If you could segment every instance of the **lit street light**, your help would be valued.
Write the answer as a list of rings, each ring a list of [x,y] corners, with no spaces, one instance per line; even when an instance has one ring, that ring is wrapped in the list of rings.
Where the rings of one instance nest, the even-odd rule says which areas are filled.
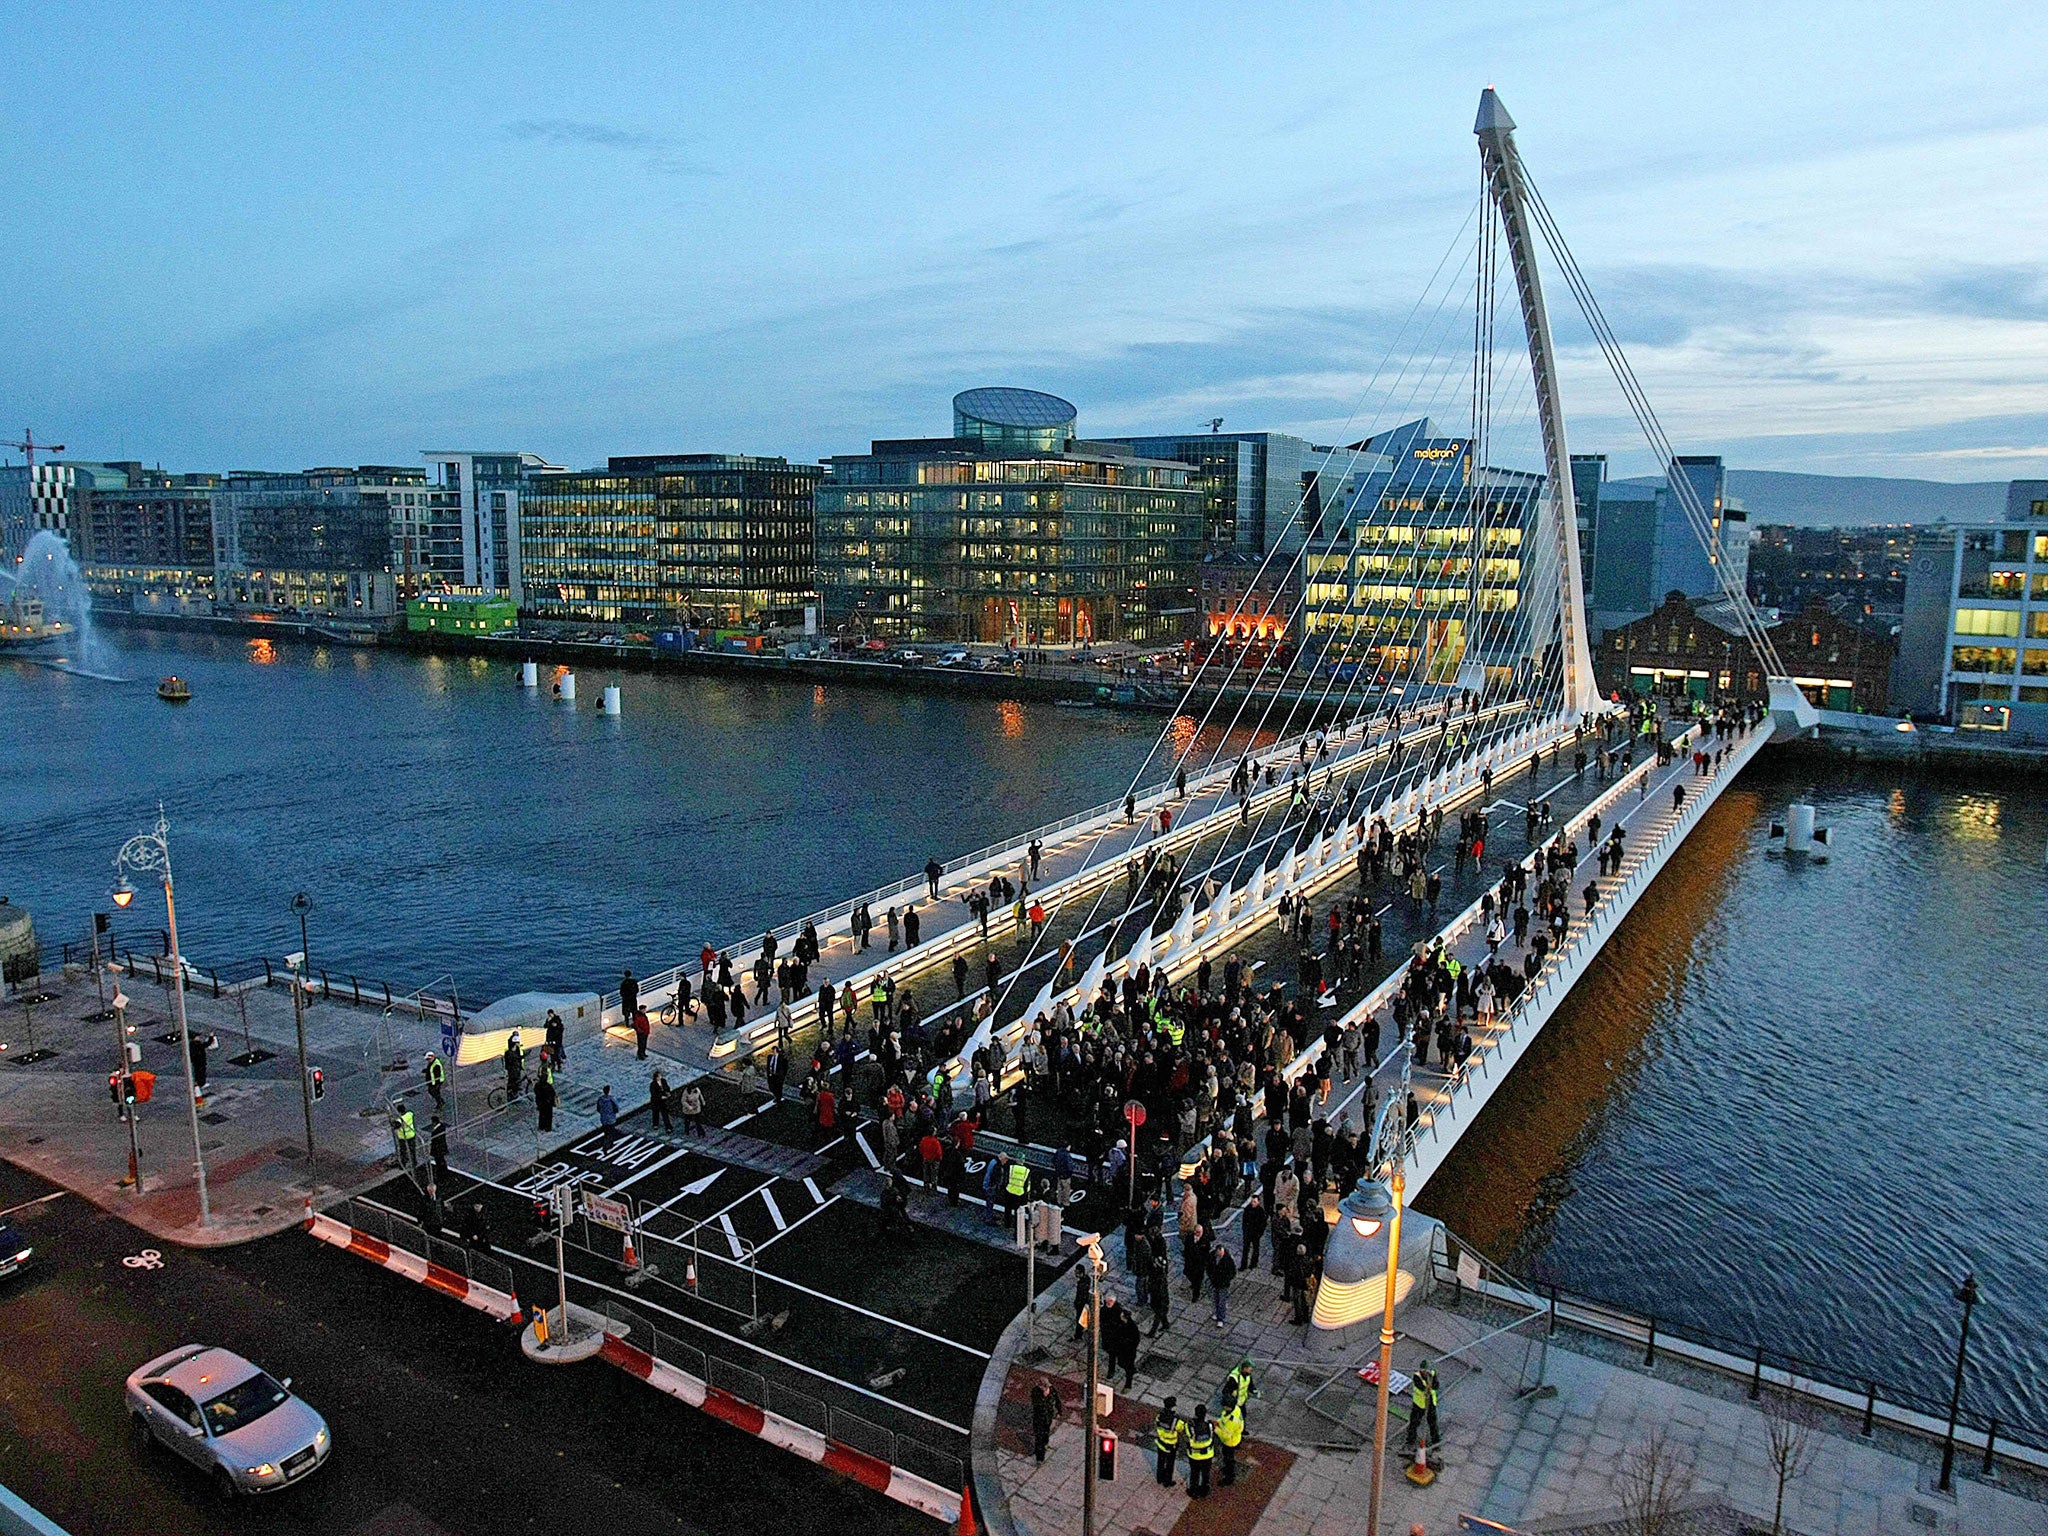
[[[168,823],[160,808],[155,827],[130,838],[118,851],[115,862],[117,878],[112,897],[118,908],[128,908],[136,891],[125,875],[130,868],[139,874],[160,876],[165,897],[171,962],[174,974],[175,1004],[187,1085],[186,1102],[195,1155],[200,1227],[210,1225],[210,1207],[197,1112],[197,1083],[192,1061],[191,1040],[186,1010],[184,964],[178,940],[174,886],[168,843]]]

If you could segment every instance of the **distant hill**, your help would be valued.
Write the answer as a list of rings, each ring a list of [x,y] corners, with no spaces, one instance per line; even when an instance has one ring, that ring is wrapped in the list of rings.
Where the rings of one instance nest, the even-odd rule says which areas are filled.
[[[1835,476],[1785,472],[1731,469],[1728,473],[1729,491],[1747,507],[1751,525],[1769,524],[1814,527],[1847,527],[1886,523],[1979,522],[2003,519],[2007,482],[1943,482],[1903,478]]]

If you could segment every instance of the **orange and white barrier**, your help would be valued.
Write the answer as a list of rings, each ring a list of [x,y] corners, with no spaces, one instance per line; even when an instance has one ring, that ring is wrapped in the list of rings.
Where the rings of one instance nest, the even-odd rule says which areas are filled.
[[[759,1407],[700,1380],[613,1335],[607,1333],[600,1357],[673,1397],[751,1435],[829,1469],[947,1524],[954,1522],[961,1513],[961,1494],[941,1487],[880,1459],[842,1444],[809,1427]]]
[[[517,1297],[473,1281],[459,1273],[316,1211],[308,1213],[307,1230],[317,1239],[360,1256],[501,1321],[517,1323],[523,1321],[523,1312]]]

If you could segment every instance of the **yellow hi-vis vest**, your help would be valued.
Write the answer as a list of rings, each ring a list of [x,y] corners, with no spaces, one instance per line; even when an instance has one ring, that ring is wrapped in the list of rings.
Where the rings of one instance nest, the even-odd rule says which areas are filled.
[[[1022,1196],[1027,1192],[1030,1174],[1028,1166],[1020,1161],[1012,1164],[1007,1177],[1007,1192],[1013,1196]]]
[[[1157,1449],[1162,1452],[1171,1453],[1178,1447],[1181,1435],[1185,1427],[1181,1420],[1162,1415],[1155,1425],[1155,1441]]]
[[[446,1082],[446,1069],[444,1063],[437,1057],[427,1062],[426,1077],[428,1084],[437,1086]]]
[[[1214,1458],[1214,1438],[1208,1427],[1204,1426],[1199,1428],[1190,1428],[1187,1455],[1190,1462],[1205,1462]]]
[[[398,1119],[395,1132],[399,1141],[409,1141],[414,1139],[416,1135],[413,1113],[409,1108],[402,1111]]]
[[[1241,1409],[1232,1408],[1220,1416],[1216,1422],[1216,1436],[1226,1448],[1234,1448],[1241,1442],[1243,1431],[1243,1418]]]

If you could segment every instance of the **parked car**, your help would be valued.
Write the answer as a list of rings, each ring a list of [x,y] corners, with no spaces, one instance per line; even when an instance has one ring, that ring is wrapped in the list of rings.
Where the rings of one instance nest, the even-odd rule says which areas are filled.
[[[900,664],[907,667],[922,664],[926,658],[923,653],[913,648],[905,648],[895,653],[894,659]]]
[[[21,1269],[32,1255],[33,1249],[20,1229],[0,1219],[0,1277],[12,1275]]]
[[[942,652],[937,658],[937,665],[944,667],[956,667],[968,663],[971,654],[965,647],[953,647]]]
[[[166,1445],[209,1478],[223,1497],[279,1489],[303,1478],[323,1464],[332,1451],[332,1436],[323,1416],[290,1392],[290,1377],[278,1381],[241,1356],[223,1348],[189,1344],[154,1359],[127,1377],[126,1396],[132,1427],[139,1446]]]

